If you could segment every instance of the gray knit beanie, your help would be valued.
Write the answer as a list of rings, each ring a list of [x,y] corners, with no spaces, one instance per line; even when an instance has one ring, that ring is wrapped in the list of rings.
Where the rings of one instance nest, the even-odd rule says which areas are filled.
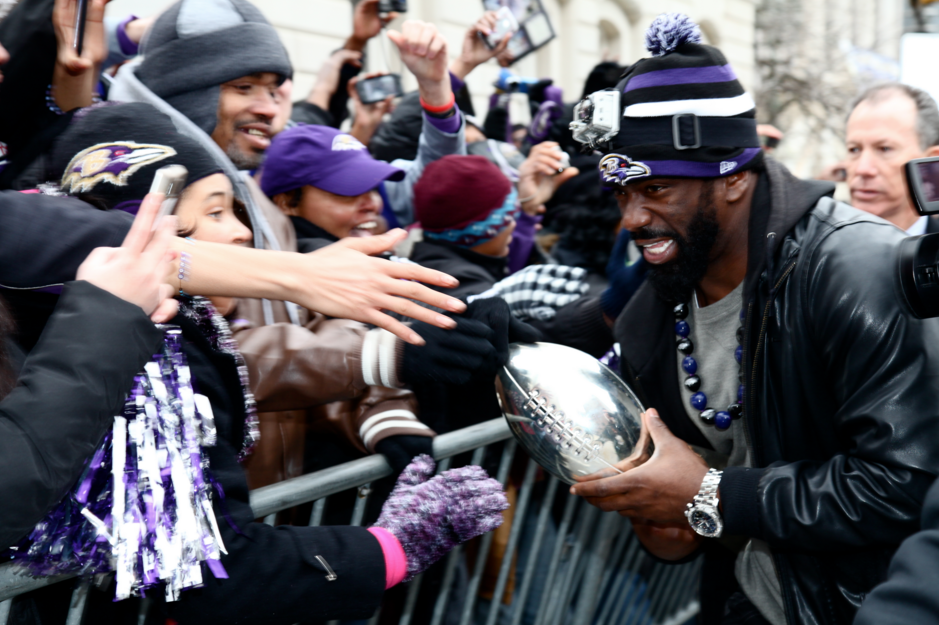
[[[245,0],[181,0],[169,8],[157,19],[142,43],[140,51],[144,59],[135,72],[140,81],[154,93],[186,116],[209,135],[216,128],[219,91],[222,83],[255,73],[272,72],[286,79],[292,76],[292,68],[288,55],[275,30],[257,8]]]

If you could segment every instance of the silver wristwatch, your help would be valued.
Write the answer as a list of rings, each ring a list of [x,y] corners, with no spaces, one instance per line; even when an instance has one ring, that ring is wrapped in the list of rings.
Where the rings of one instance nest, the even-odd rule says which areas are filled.
[[[700,535],[709,538],[715,538],[720,537],[723,529],[723,521],[718,508],[719,502],[717,494],[722,472],[712,469],[708,470],[702,482],[701,488],[691,503],[687,504],[685,514],[693,530]]]

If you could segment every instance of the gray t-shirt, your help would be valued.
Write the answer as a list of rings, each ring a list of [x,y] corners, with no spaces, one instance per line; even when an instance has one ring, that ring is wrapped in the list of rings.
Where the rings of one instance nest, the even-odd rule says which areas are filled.
[[[743,301],[741,283],[727,296],[711,305],[699,309],[695,301],[690,305],[687,321],[691,328],[690,338],[694,346],[693,356],[698,364],[697,374],[701,380],[701,390],[708,398],[708,407],[720,411],[736,402],[739,384],[739,366],[733,354],[738,344],[736,334],[741,322],[739,316]],[[735,566],[735,575],[745,594],[772,625],[786,625],[780,585],[769,547],[764,541],[750,539],[738,554]],[[732,426],[723,432],[703,421],[690,403],[692,392],[684,386],[685,373],[681,368],[682,354],[676,350],[682,398],[687,415],[715,449],[694,448],[712,468],[721,469],[727,466],[751,466],[743,418],[733,421]]]

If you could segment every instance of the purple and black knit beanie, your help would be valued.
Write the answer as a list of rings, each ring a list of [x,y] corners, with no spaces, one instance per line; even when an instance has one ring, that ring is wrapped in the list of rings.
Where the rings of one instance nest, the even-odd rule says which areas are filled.
[[[646,34],[646,46],[653,57],[640,60],[631,67],[615,88],[620,91],[622,112],[619,133],[612,139],[608,153],[600,162],[601,178],[605,184],[624,185],[633,181],[653,177],[713,178],[726,176],[752,167],[761,161],[762,153],[756,130],[755,103],[740,83],[733,69],[718,49],[701,43],[701,34],[697,25],[683,13],[661,14],[652,24]]]

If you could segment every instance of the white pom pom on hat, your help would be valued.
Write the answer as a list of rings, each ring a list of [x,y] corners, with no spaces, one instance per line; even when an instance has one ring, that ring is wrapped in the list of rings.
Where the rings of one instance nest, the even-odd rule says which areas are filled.
[[[681,45],[688,43],[702,43],[702,36],[699,26],[685,14],[677,12],[659,14],[652,23],[647,30],[645,38],[646,47],[653,56],[662,56],[673,52]]]

